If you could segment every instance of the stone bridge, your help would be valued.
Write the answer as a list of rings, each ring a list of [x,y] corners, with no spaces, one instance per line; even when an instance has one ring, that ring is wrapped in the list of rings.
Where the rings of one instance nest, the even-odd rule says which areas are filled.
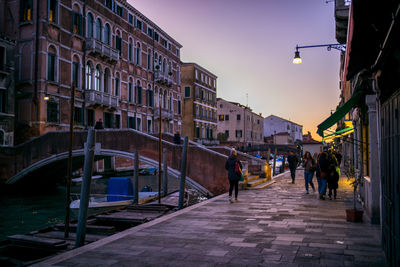
[[[32,179],[34,183],[38,177],[65,177],[69,145],[69,131],[59,131],[47,133],[15,147],[0,147],[0,183],[12,184],[23,179]],[[96,141],[95,160],[101,159],[105,157],[114,156],[133,158],[133,153],[137,148],[141,161],[158,166],[159,141],[156,137],[130,129],[107,130],[96,130]],[[221,147],[211,150],[191,142],[188,149],[187,168],[187,177],[192,181],[213,195],[217,195],[227,191],[227,174],[224,167],[229,149]],[[167,164],[170,171],[177,175],[181,167],[182,146],[170,142],[168,135],[163,135],[163,146],[167,152]],[[83,165],[83,159],[84,147],[87,136],[87,131],[75,131],[73,142],[73,169],[80,169]],[[248,168],[253,173],[264,171],[264,161],[255,158],[241,153],[239,159],[247,162]]]

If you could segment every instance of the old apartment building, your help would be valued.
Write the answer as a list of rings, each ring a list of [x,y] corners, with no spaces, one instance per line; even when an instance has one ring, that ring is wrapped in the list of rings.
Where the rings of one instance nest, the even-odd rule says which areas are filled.
[[[20,0],[18,1],[5,1],[4,19],[7,23],[6,33],[16,40],[16,91],[19,96],[16,109],[18,136],[25,134],[25,139],[51,131],[68,129],[70,113],[71,88],[76,88],[74,121],[77,129],[93,125],[101,118],[105,128],[131,128],[150,133],[159,131],[157,123],[160,117],[158,106],[162,106],[162,131],[171,132],[181,129],[180,51],[181,45],[158,26],[132,6],[125,0],[84,1],[76,0]]]
[[[213,74],[209,71],[195,63],[182,63],[182,84],[184,101],[183,104],[183,135],[189,136],[189,139],[194,140],[203,144],[216,144],[217,125],[216,84],[217,76]]]
[[[263,117],[259,114],[254,113],[250,108],[238,103],[227,101],[218,97],[217,101],[218,129],[217,131],[219,135],[223,135],[226,142],[235,143],[248,146],[260,144],[264,144],[263,137]]]

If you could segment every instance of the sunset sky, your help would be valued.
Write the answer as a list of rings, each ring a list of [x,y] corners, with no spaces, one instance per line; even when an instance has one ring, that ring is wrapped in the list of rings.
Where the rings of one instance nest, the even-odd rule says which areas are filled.
[[[335,109],[339,101],[339,58],[340,52],[335,50],[329,51],[325,48],[312,48],[299,50],[304,63],[297,65],[292,64],[296,44],[307,45],[337,43],[335,36],[334,2],[325,0],[162,0],[128,0],[132,5],[159,26],[182,45],[181,58],[182,62],[196,62],[218,76],[217,85],[217,97],[246,104],[246,94],[248,94],[248,105],[257,113],[261,113],[265,117],[273,114],[303,125],[303,133],[309,131],[317,138],[316,126],[329,116],[331,110]]]

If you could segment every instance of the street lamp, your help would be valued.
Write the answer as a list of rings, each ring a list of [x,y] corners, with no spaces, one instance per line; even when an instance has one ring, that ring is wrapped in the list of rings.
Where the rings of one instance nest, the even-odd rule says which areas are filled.
[[[301,64],[302,62],[302,60],[299,54],[300,52],[296,50],[294,59],[293,60],[293,64]]]
[[[299,49],[308,48],[323,47],[327,47],[328,52],[329,51],[332,49],[335,49],[344,52],[346,48],[346,45],[342,44],[325,44],[321,45],[317,45],[305,46],[300,46],[296,45],[296,49],[295,54],[293,61],[293,64],[301,64],[302,62],[302,60],[300,56],[300,52]]]

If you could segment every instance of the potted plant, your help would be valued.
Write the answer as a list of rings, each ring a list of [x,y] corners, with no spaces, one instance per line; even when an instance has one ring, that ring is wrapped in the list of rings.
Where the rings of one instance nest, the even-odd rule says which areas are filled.
[[[346,217],[347,221],[352,222],[361,222],[362,220],[363,214],[363,210],[361,210],[357,209],[356,204],[357,188],[361,181],[360,175],[356,175],[354,166],[350,160],[349,160],[345,162],[345,165],[344,172],[348,180],[352,186],[353,188],[353,207],[348,209],[346,209]]]
[[[155,67],[156,70],[159,70],[160,68],[159,64],[158,66],[157,64]]]
[[[167,73],[169,74],[167,75],[172,76],[172,72],[171,71]]]

